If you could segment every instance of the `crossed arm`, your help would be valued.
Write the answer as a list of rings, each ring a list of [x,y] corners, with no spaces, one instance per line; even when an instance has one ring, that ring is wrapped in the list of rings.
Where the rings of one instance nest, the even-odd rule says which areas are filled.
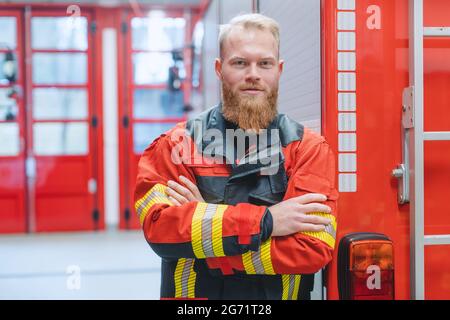
[[[310,193],[289,199],[283,201],[268,208],[272,216],[273,222],[272,232],[271,236],[285,236],[299,232],[318,232],[325,231],[325,228],[331,224],[331,220],[324,217],[313,215],[310,213],[318,212],[331,213],[331,208],[320,202],[325,202],[327,199],[326,195],[315,193]],[[201,202],[205,202],[198,188],[192,181],[181,175],[178,182],[171,180],[168,181],[168,185],[166,192],[170,200],[176,206],[180,206],[191,201]]]

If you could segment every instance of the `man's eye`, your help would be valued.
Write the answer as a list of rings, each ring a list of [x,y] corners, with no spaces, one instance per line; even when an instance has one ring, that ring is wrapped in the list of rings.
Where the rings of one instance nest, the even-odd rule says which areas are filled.
[[[260,65],[263,67],[267,68],[272,66],[273,64],[269,61],[264,61],[260,62]]]
[[[245,61],[239,60],[235,61],[234,60],[233,64],[239,66],[244,66],[245,65]]]

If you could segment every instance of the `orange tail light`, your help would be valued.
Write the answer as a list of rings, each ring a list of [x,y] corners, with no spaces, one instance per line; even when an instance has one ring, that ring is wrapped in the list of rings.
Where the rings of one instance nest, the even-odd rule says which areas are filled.
[[[346,236],[342,239],[339,245],[338,258],[338,282],[340,299],[349,300],[389,300],[394,299],[394,254],[392,241],[386,235],[371,233],[354,233]]]

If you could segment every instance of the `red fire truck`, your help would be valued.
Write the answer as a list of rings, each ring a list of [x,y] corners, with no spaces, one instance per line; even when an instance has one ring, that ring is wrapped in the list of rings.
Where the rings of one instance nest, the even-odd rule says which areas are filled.
[[[340,193],[337,243],[341,243],[328,275],[328,299],[342,298],[357,299],[371,298],[420,299],[450,299],[450,246],[450,206],[446,201],[450,195],[450,110],[448,106],[450,78],[449,44],[450,26],[450,1],[422,0],[339,1],[322,1],[323,133],[337,152],[338,162],[338,178]]]

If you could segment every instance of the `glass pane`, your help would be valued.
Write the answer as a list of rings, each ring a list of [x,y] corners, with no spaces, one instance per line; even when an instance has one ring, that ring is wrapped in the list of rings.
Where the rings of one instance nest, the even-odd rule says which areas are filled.
[[[204,24],[202,21],[198,21],[200,22],[197,22],[194,28],[193,38],[194,50],[196,54],[201,54],[203,42],[204,34]]]
[[[0,120],[6,121],[13,121],[17,119],[18,109],[17,105],[16,100],[8,97],[11,90],[11,89],[2,88],[1,90],[0,88]]]
[[[34,153],[37,155],[86,155],[88,152],[88,125],[85,123],[35,123],[33,126],[33,133]]]
[[[171,53],[162,53],[152,52],[150,53],[139,53],[133,54],[133,62],[134,80],[136,84],[159,84],[168,82],[169,68],[173,66],[174,62]],[[180,78],[185,78],[185,70],[183,62],[178,62],[179,72]]]
[[[11,83],[6,79],[3,68],[5,57],[6,59],[6,53],[0,53],[0,84],[2,84],[7,85]],[[14,53],[15,61],[14,62],[15,66],[16,74],[18,74],[18,70],[17,65],[18,67],[17,60],[17,55]],[[1,42],[0,44],[0,49],[1,47]],[[16,78],[17,80],[17,75]],[[0,32],[1,34],[1,30]]]
[[[36,84],[85,84],[87,77],[87,59],[86,54],[82,53],[35,53],[33,56],[33,82]]]
[[[0,123],[0,156],[15,156],[19,155],[19,127],[17,123]]]
[[[183,108],[184,104],[182,91],[173,91],[150,89],[139,89],[134,91],[134,118],[141,119],[157,119],[173,117],[183,117]]]
[[[87,50],[87,19],[83,17],[33,17],[31,22],[32,34],[32,49],[53,49],[64,50],[68,49]]]
[[[134,50],[165,50],[180,49],[184,46],[185,32],[185,18],[168,18],[161,16],[155,15],[147,18],[134,18],[131,20],[132,32],[132,45]]]
[[[194,47],[194,54],[192,66],[192,86],[197,89],[200,85],[201,67],[201,56],[202,48],[204,33],[204,26],[203,22],[199,21],[196,25],[194,29],[193,39]]]
[[[135,123],[133,129],[134,153],[138,154],[142,153],[153,141],[155,139],[160,135],[174,127],[177,124],[173,123],[154,123],[150,124],[144,123]]]
[[[0,42],[2,49],[6,49],[3,47],[6,46],[10,48],[11,49],[15,49],[17,44],[16,18],[14,17],[0,17]]]
[[[45,119],[49,120],[58,119],[56,120],[65,119],[86,119],[88,115],[87,91],[83,89],[68,89],[46,88],[38,88],[33,90],[33,115],[34,119],[39,120]]]

